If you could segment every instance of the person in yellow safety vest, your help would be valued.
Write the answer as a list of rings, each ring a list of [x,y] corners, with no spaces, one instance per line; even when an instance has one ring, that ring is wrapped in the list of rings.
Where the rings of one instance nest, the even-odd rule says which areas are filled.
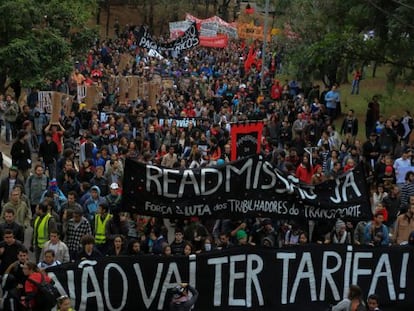
[[[43,202],[36,207],[36,217],[34,221],[33,232],[33,237],[31,249],[32,250],[34,249],[35,254],[36,262],[39,262],[42,249],[44,245],[49,239],[50,231],[56,230],[56,222],[55,220],[48,211],[48,205],[44,202]]]
[[[98,208],[97,213],[95,216],[94,227],[95,239],[95,243],[97,248],[102,254],[106,254],[106,253],[108,249],[108,242],[106,234],[106,229],[108,221],[112,218],[112,215],[108,213],[108,205],[103,202],[99,204]]]

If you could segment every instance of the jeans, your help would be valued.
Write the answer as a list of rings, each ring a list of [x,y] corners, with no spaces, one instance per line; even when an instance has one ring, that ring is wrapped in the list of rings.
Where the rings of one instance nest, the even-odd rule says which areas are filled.
[[[355,78],[352,82],[352,87],[351,94],[355,94],[358,95],[359,93],[359,84],[360,80],[355,80]]]
[[[6,133],[5,139],[6,137],[6,142],[9,142],[14,139],[13,138],[15,135],[15,124],[16,123],[12,122],[5,121],[6,132],[5,135]]]
[[[56,177],[56,161],[54,161],[49,163],[48,163],[44,165],[45,167],[45,171],[47,168],[49,175],[49,179],[57,178]]]

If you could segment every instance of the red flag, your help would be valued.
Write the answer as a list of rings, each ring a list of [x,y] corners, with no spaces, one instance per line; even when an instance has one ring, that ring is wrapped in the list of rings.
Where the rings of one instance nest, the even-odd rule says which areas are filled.
[[[254,45],[252,44],[250,47],[249,52],[244,64],[245,70],[245,71],[249,71],[251,67],[255,60],[256,51],[255,53],[254,49]]]

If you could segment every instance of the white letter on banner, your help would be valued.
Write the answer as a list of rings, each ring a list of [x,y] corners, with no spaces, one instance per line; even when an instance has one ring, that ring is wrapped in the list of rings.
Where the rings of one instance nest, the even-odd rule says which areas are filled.
[[[350,173],[345,176],[345,180],[342,187],[342,197],[344,202],[346,202],[348,201],[347,194],[347,188],[351,186],[357,196],[360,197],[361,195],[361,194],[358,187],[357,186],[354,179],[354,175],[352,171]]]
[[[114,311],[120,311],[124,310],[127,301],[128,289],[128,284],[127,277],[125,273],[119,265],[114,263],[110,263],[105,267],[104,274],[104,293],[106,304],[109,310]],[[112,268],[116,270],[117,270],[122,278],[122,288],[117,288],[117,293],[122,292],[122,298],[120,306],[117,308],[113,307],[111,302],[110,295],[109,291],[111,290],[113,293],[113,288],[110,289],[109,286],[110,281],[109,280],[109,270]]]
[[[195,195],[198,196],[200,195],[200,190],[196,179],[194,174],[192,170],[184,170],[179,189],[178,198],[182,198],[184,193],[185,185],[191,185],[193,186]]]
[[[353,249],[351,245],[348,245],[347,248],[346,259],[345,263],[344,280],[344,287],[343,296],[341,297],[346,298],[347,296],[347,289],[349,288],[350,284],[350,277],[352,262],[352,258],[353,252],[352,254]]]
[[[302,279],[308,279],[310,288],[311,300],[316,301],[317,300],[316,285],[316,281],[315,277],[311,254],[308,252],[304,252],[300,263],[292,289],[290,297],[290,303],[295,303],[297,290]],[[306,266],[307,271],[304,270]]]
[[[96,297],[97,309],[100,310],[104,310],[103,298],[99,287],[99,283],[94,270],[94,267],[90,266],[85,266],[82,271],[81,292],[81,302],[79,308],[80,311],[86,310],[86,307],[88,298]],[[94,290],[91,292],[88,291],[88,284],[92,284]]]
[[[193,254],[189,256],[189,284],[194,287],[196,287],[196,266],[197,264],[196,259],[196,255]]]
[[[282,279],[282,284],[281,303],[283,304],[287,304],[287,294],[289,275],[289,260],[296,259],[296,254],[294,253],[285,253],[281,252],[276,254],[276,258],[278,259],[282,259],[283,260]]]
[[[207,261],[208,265],[215,265],[215,271],[214,292],[214,306],[221,306],[221,302],[222,282],[222,265],[226,263],[228,263],[228,257],[219,257],[217,258],[212,258]]]
[[[271,170],[271,164],[268,162],[264,162],[263,167],[263,172],[267,174],[267,175],[271,177],[271,181],[270,184],[266,185],[262,184],[261,189],[266,190],[270,189],[274,187],[276,183],[276,175]],[[264,178],[263,179],[264,181]]]
[[[333,296],[335,300],[340,300],[339,292],[335,282],[332,276],[332,274],[336,272],[341,268],[342,262],[341,256],[337,252],[331,251],[326,251],[323,253],[322,268],[322,275],[320,292],[320,296],[319,300],[325,301],[326,283],[328,282],[332,291]],[[328,257],[335,257],[337,264],[332,268],[328,268]]]
[[[355,252],[354,254],[353,269],[353,273],[352,284],[358,284],[358,276],[361,275],[368,275],[368,276],[372,274],[372,270],[370,269],[360,269],[359,266],[359,259],[372,259],[374,255],[370,252]]]
[[[176,185],[176,181],[173,179],[169,179],[168,176],[170,174],[177,175],[175,176],[180,176],[180,172],[177,170],[168,169],[164,169],[163,172],[163,195],[168,198],[177,198],[178,194],[174,193],[169,193],[169,184]]]
[[[236,262],[241,261],[245,261],[246,259],[246,255],[236,255],[234,256],[230,256],[230,262],[229,283],[229,295],[228,302],[229,306],[246,306],[246,300],[244,299],[235,299],[234,296],[234,288],[235,280],[240,279],[244,279],[245,277],[245,272],[236,272],[235,263]]]
[[[141,293],[143,301],[147,309],[150,307],[157,293],[160,282],[161,276],[163,269],[163,263],[158,263],[157,270],[157,272],[154,281],[151,283],[153,284],[151,292],[149,298],[146,292],[145,284],[140,266],[137,262],[133,266],[138,279],[138,283]]]
[[[64,288],[61,283],[53,272],[48,272],[47,274],[53,281],[55,286],[59,292],[60,294],[65,295],[67,294]],[[72,277],[73,275],[73,271],[67,271],[68,281],[68,287],[72,286],[73,288],[74,283],[73,278],[74,277],[70,278],[68,274],[72,274]],[[70,297],[74,298],[76,297],[71,295]],[[70,292],[70,287],[69,290]]]
[[[335,197],[333,197],[331,196],[330,198],[332,202],[337,204],[341,202],[341,199],[339,191],[340,182],[339,178],[336,178],[335,180],[336,184],[335,191]]]
[[[259,180],[261,176],[261,170],[263,162],[259,160],[255,170],[254,176],[253,187],[251,188],[256,189],[257,189]]]
[[[178,263],[172,262],[169,265],[168,270],[163,283],[159,301],[158,306],[158,310],[162,310],[164,305],[165,299],[166,294],[168,289],[175,287],[178,283],[182,283],[181,275],[180,275],[177,264]],[[171,279],[173,275],[176,282],[172,283],[171,284]]]
[[[146,168],[146,191],[149,192],[151,191],[151,182],[152,180],[155,184],[157,188],[157,193],[158,195],[162,195],[162,188],[159,178],[162,177],[162,169],[159,168],[155,166],[149,165],[147,165]],[[152,174],[153,169],[154,170],[158,172],[156,174]]]
[[[250,189],[251,185],[251,175],[253,158],[249,158],[245,163],[240,169],[238,169],[232,165],[226,165],[226,182],[225,180],[226,186],[226,190],[224,190],[228,193],[231,192],[231,183],[232,179],[231,172],[233,172],[238,175],[242,175],[247,170],[247,174],[245,180],[245,185],[246,189]]]
[[[377,284],[380,277],[386,277],[388,289],[390,300],[396,300],[396,295],[395,288],[393,280],[393,276],[389,258],[389,254],[382,254],[376,266],[376,268],[374,272],[373,277],[369,291],[369,294],[375,293],[376,291]],[[383,270],[383,266],[385,267],[385,271],[381,271]]]
[[[222,172],[216,169],[212,168],[202,168],[201,171],[201,195],[205,196],[213,194],[218,190],[221,185],[223,181],[223,179]],[[206,173],[217,174],[217,183],[215,187],[206,191]]]
[[[262,272],[263,268],[263,259],[259,256],[255,254],[248,254],[247,257],[246,285],[246,307],[251,308],[252,306],[252,282],[253,282],[257,295],[258,301],[260,306],[264,306],[264,301],[262,292],[259,280],[257,276]],[[253,269],[253,263],[257,266]]]

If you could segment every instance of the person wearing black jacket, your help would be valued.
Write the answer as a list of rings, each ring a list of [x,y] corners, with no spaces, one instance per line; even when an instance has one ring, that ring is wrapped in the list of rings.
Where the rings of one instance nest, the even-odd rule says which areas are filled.
[[[13,144],[11,150],[12,162],[13,166],[17,167],[21,175],[25,180],[28,178],[32,164],[30,147],[27,141],[28,134],[24,131],[20,131],[15,142]]]
[[[198,298],[199,293],[195,288],[190,285],[186,283],[182,283],[173,289],[172,290],[172,297],[170,302],[170,306],[169,311],[188,311],[192,309]],[[193,295],[189,297],[189,291]]]
[[[52,140],[52,136],[51,133],[46,133],[45,138],[47,139],[41,143],[39,147],[39,151],[38,156],[40,161],[44,162],[44,167],[48,169],[49,173],[49,179],[56,178],[56,163],[59,157],[59,153],[57,144]]]
[[[12,230],[13,233],[15,238],[19,241],[23,243],[24,241],[24,227],[15,222],[15,213],[14,209],[9,208],[5,210],[4,215],[4,222],[0,224],[0,241],[3,241],[4,233],[7,229]]]
[[[13,166],[11,167],[10,167],[8,176],[2,179],[0,183],[0,206],[2,206],[2,202],[4,204],[8,202],[12,189],[17,185],[21,185],[24,189],[24,184],[22,180],[20,179],[18,175],[19,175],[17,167]],[[1,213],[1,208],[0,211]]]

